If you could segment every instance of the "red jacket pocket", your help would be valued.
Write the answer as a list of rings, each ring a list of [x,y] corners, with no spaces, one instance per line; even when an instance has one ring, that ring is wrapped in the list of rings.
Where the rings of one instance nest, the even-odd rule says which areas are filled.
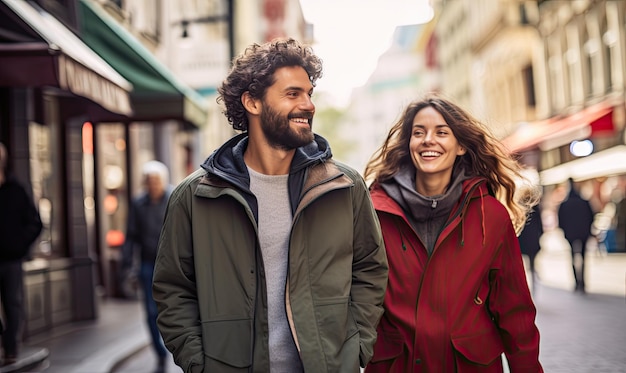
[[[403,352],[404,342],[400,333],[396,332],[382,331],[384,332],[379,333],[374,347],[374,351],[372,359],[372,363],[381,362],[387,360],[392,360],[400,356]]]
[[[503,344],[495,328],[489,330],[482,333],[469,336],[452,336],[452,343],[456,351],[462,355],[468,360],[473,363],[486,366],[490,365],[497,359],[499,359],[504,350]]]

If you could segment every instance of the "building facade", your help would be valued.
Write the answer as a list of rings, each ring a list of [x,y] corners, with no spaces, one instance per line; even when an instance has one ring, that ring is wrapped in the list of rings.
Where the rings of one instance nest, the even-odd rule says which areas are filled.
[[[98,301],[102,296],[119,296],[121,292],[117,270],[128,202],[141,186],[139,167],[147,160],[160,159],[169,166],[175,178],[181,178],[189,172],[195,152],[199,152],[193,141],[198,130],[206,122],[206,109],[198,94],[176,79],[173,75],[135,35],[115,19],[120,10],[115,3],[86,0],[66,1],[41,1],[1,0],[0,5],[0,140],[7,145],[10,157],[10,168],[23,183],[30,185],[45,228],[31,251],[31,258],[24,263],[27,323],[24,332],[25,338],[70,322],[93,319],[98,316]]]
[[[626,2],[613,0],[539,1],[517,0],[479,0],[471,3],[457,0],[438,1],[440,17],[436,32],[440,48],[438,52],[442,79],[442,91],[466,106],[491,126],[492,131],[523,164],[538,172],[549,207],[559,205],[563,183],[570,177],[580,184],[599,214],[612,214],[611,218],[619,218],[612,212],[625,195],[626,153],[624,127],[625,123],[626,51]]]
[[[44,1],[0,0],[0,140],[7,145],[11,161],[9,166],[20,180],[30,186],[44,224],[44,230],[32,250],[32,257],[24,263],[27,304],[25,338],[71,322],[98,318],[98,301],[107,297],[126,297],[130,291],[120,279],[119,266],[129,201],[142,190],[141,165],[155,158],[169,166],[172,184],[176,184],[198,167],[209,153],[234,133],[215,102],[217,87],[229,71],[231,58],[251,42],[263,42],[277,36],[291,36],[310,43],[311,26],[306,24],[298,0],[235,1],[231,0],[195,1],[156,0],[48,0]]]

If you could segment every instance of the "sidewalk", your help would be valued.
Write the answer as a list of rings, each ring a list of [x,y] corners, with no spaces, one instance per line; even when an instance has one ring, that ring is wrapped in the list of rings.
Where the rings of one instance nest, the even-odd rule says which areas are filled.
[[[541,250],[537,256],[536,260],[537,271],[542,285],[565,290],[573,290],[575,285],[573,274],[570,249],[560,230],[555,230],[544,234],[541,240]],[[590,246],[587,250],[585,263],[586,269],[586,291],[590,293],[611,295],[626,298],[626,253],[603,253]]]
[[[102,299],[99,305],[99,318],[93,321],[78,322],[58,328],[50,333],[46,333],[29,338],[23,346],[15,364],[0,366],[0,373],[15,372],[76,373],[108,373],[114,370],[117,365],[149,345],[149,336],[144,320],[144,312],[140,300]]]
[[[74,323],[55,331],[30,338],[23,347],[16,363],[0,367],[0,373],[17,372],[77,373],[112,373],[119,367],[142,354],[146,355],[146,347],[150,345],[149,334],[145,325],[143,309],[139,301],[112,299],[102,299],[100,303],[98,320],[88,322]],[[603,255],[591,250],[587,256],[587,294],[605,294],[626,298],[626,253],[611,253]],[[558,237],[547,235],[542,241],[542,250],[537,258],[537,269],[542,286],[571,291],[574,285],[569,248],[564,247]]]

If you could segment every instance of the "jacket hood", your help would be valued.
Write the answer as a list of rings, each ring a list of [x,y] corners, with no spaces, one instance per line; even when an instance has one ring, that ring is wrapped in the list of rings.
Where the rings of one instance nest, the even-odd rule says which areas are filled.
[[[388,181],[381,183],[382,188],[386,191],[389,196],[401,206],[413,228],[422,239],[430,253],[440,229],[446,221],[453,207],[457,204],[462,192],[462,182],[468,178],[462,166],[457,165],[453,171],[451,180],[446,190],[443,194],[432,196],[425,196],[415,191],[416,175],[415,169],[412,165],[408,165],[403,168]]]
[[[449,206],[444,228],[456,221],[461,224],[461,234],[460,241],[461,247],[464,243],[464,212],[472,199],[480,199],[481,213],[481,222],[483,241],[485,237],[485,233],[484,198],[490,194],[484,178],[478,177],[467,176],[463,173],[456,175],[455,181],[461,183],[460,187],[461,193],[453,192],[457,197],[451,206]],[[375,183],[371,188],[371,197],[376,210],[402,217],[409,225],[413,226],[411,218],[405,209],[405,205],[401,202],[396,201],[383,185]],[[421,209],[432,210],[431,206],[427,200],[422,197]],[[443,230],[439,230],[439,234],[443,232]],[[454,188],[459,188],[459,186],[454,186]]]
[[[243,156],[248,144],[249,138],[248,133],[242,133],[230,139],[212,153],[201,166],[205,170],[210,174],[248,190],[249,188],[249,175]],[[302,147],[297,148],[293,159],[291,163],[290,176],[317,162],[323,162],[332,157],[332,153],[328,141],[321,136],[315,134],[312,142]]]
[[[382,188],[404,209],[411,215],[410,218],[416,222],[421,222],[436,217],[447,216],[454,205],[458,200],[462,191],[462,182],[468,178],[464,169],[459,166],[455,167],[449,186],[443,194],[432,196],[425,196],[415,191],[416,173],[413,166],[406,166],[397,173],[393,178],[388,181],[381,183]]]
[[[201,166],[206,171],[209,178],[214,177],[225,181],[233,185],[243,192],[243,196],[252,210],[255,217],[258,221],[258,207],[255,196],[250,190],[250,177],[243,156],[248,144],[249,138],[248,133],[243,133],[233,137],[212,153]],[[301,195],[307,168],[316,164],[324,162],[332,157],[331,149],[327,140],[315,133],[313,142],[297,149],[291,162],[288,181],[288,189],[291,208],[294,214]]]

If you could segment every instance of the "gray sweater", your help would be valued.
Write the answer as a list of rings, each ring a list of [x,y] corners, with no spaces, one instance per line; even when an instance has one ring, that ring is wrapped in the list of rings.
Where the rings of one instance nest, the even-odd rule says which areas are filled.
[[[288,194],[288,175],[265,175],[248,168],[250,175],[250,189],[256,197],[258,204],[258,232],[264,267],[266,281],[268,308],[269,338],[270,368],[272,373],[294,373],[303,371],[298,352],[289,325],[285,305],[285,286],[288,273],[289,243],[289,237],[292,221],[292,217]]]

